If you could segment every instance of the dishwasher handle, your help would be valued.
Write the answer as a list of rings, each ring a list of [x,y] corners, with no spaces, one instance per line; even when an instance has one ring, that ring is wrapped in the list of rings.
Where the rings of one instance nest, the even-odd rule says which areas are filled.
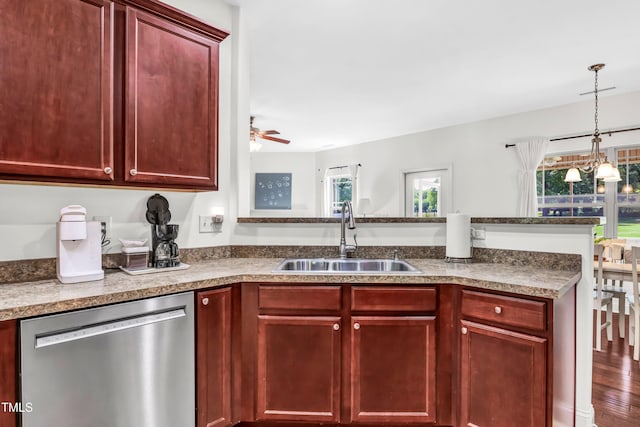
[[[151,324],[179,318],[186,316],[186,307],[180,307],[161,312],[158,312],[136,316],[117,319],[104,323],[89,325],[71,330],[38,336],[36,336],[35,345],[36,349],[69,342],[83,339]]]

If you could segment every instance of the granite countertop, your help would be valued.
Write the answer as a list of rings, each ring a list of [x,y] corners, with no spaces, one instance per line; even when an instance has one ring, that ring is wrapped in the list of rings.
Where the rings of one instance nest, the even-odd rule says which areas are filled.
[[[477,224],[546,225],[598,225],[602,222],[600,217],[471,217],[471,224]],[[243,224],[281,224],[285,223],[314,224],[339,223],[341,218],[329,217],[238,217],[237,222]],[[418,224],[446,223],[446,217],[379,217],[372,216],[368,217],[357,217],[356,219],[359,224],[397,224],[401,223]]]
[[[317,283],[361,283],[394,285],[411,284],[449,283],[554,299],[561,296],[580,280],[582,274],[578,271],[547,270],[534,266],[518,266],[492,263],[448,264],[441,260],[429,259],[412,259],[406,260],[419,269],[422,273],[394,273],[341,274],[275,273],[271,272],[282,259],[278,258],[225,258],[194,264],[184,270],[133,276],[117,270],[108,271],[104,280],[74,284],[62,284],[56,280],[46,280],[0,285],[0,320],[29,317],[192,290],[211,288],[240,282]]]

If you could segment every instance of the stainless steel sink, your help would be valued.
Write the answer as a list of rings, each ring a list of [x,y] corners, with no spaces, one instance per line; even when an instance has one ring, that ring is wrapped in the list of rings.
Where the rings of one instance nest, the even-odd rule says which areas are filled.
[[[420,271],[404,260],[388,259],[356,259],[324,258],[293,258],[282,261],[273,271],[276,272],[292,272],[348,273],[378,273],[382,272],[391,273],[420,273]]]

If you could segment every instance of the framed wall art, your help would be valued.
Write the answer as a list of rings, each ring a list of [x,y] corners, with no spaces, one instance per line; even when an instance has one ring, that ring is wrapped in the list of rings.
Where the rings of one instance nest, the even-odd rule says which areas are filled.
[[[291,199],[292,173],[255,173],[255,209],[291,209]]]

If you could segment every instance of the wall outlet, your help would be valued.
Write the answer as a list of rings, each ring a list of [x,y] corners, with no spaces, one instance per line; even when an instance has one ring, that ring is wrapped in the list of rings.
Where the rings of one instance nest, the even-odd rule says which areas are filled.
[[[477,240],[486,240],[486,230],[483,228],[471,228],[471,235],[472,239]]]
[[[111,239],[112,235],[112,217],[110,216],[93,216],[93,221],[98,221],[102,223],[102,228],[100,228],[104,230],[104,241],[109,240]]]

